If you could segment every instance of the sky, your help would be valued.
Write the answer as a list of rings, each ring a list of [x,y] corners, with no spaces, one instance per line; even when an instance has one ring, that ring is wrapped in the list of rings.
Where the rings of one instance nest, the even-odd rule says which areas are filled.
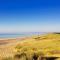
[[[12,33],[27,32],[60,32],[60,1],[58,0],[0,0],[0,33]]]

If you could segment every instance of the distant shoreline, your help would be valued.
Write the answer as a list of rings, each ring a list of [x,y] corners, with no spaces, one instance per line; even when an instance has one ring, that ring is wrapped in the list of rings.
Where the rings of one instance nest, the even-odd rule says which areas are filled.
[[[0,45],[3,45],[13,43],[20,41],[22,41],[26,39],[28,37],[18,37],[16,38],[0,38]]]
[[[33,32],[31,33],[25,33],[13,34],[0,34],[0,40],[2,39],[6,39],[9,38],[7,39],[14,38],[12,39],[16,38],[27,37],[34,35],[39,35],[44,33],[40,32]]]

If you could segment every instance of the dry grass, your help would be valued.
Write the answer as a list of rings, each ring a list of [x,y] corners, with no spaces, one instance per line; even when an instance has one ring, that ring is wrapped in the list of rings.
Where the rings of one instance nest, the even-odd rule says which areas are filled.
[[[30,59],[31,60],[33,56],[37,55],[35,56],[39,57],[40,56],[55,57],[60,57],[60,34],[50,33],[52,34],[46,34],[37,36],[33,36],[29,38],[27,38],[21,41],[20,40],[13,43],[12,43],[5,45],[1,45],[0,48],[0,56],[1,58],[5,58],[5,57],[9,59],[8,57],[12,57],[10,59],[12,60],[13,57],[13,59],[14,60],[14,58],[19,58],[20,59],[21,57],[21,60],[28,59]],[[24,54],[25,54],[25,55],[24,56]],[[25,58],[22,58],[23,57]],[[6,58],[6,60],[7,60],[7,59]]]

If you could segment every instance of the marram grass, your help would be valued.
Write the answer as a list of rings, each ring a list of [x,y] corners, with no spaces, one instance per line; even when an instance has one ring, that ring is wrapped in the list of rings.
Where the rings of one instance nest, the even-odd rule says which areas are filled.
[[[26,40],[20,41],[19,42],[13,45],[13,46],[11,45],[11,46],[10,45],[4,48],[4,47],[0,49],[1,54],[0,55],[1,58],[5,58],[5,60],[33,60],[33,59],[36,59],[39,60],[39,59],[41,60],[41,57],[60,57],[60,34],[57,34],[57,33],[55,34],[55,33],[49,33],[50,34],[38,35],[38,36],[33,36],[30,38],[24,40]],[[2,54],[4,52],[1,49],[4,49],[5,51],[4,53],[5,53],[5,55],[4,54]],[[56,59],[59,60],[60,58]],[[9,58],[9,57],[11,57]],[[6,51],[7,50],[7,51]],[[4,59],[3,60],[4,60]],[[44,60],[45,60],[45,59]]]

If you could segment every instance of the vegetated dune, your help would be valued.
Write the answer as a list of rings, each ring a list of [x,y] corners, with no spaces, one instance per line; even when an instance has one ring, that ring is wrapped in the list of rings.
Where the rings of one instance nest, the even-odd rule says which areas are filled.
[[[48,34],[43,34],[43,35],[35,35],[30,37],[32,37],[24,38],[24,39],[20,40],[19,39],[12,40],[10,41],[10,40],[7,40],[9,43],[8,44],[2,44],[2,45],[0,45],[0,58],[1,58],[0,60],[3,58],[6,60],[10,59],[10,60],[17,60],[17,59],[20,59],[20,60],[27,60],[28,59],[28,60],[31,60],[34,59],[35,60],[35,59],[41,59],[41,55],[42,57],[60,57],[60,34],[59,33],[48,33]],[[2,41],[2,42],[0,41],[0,43],[5,43],[6,41]],[[34,58],[36,58],[34,59]]]

